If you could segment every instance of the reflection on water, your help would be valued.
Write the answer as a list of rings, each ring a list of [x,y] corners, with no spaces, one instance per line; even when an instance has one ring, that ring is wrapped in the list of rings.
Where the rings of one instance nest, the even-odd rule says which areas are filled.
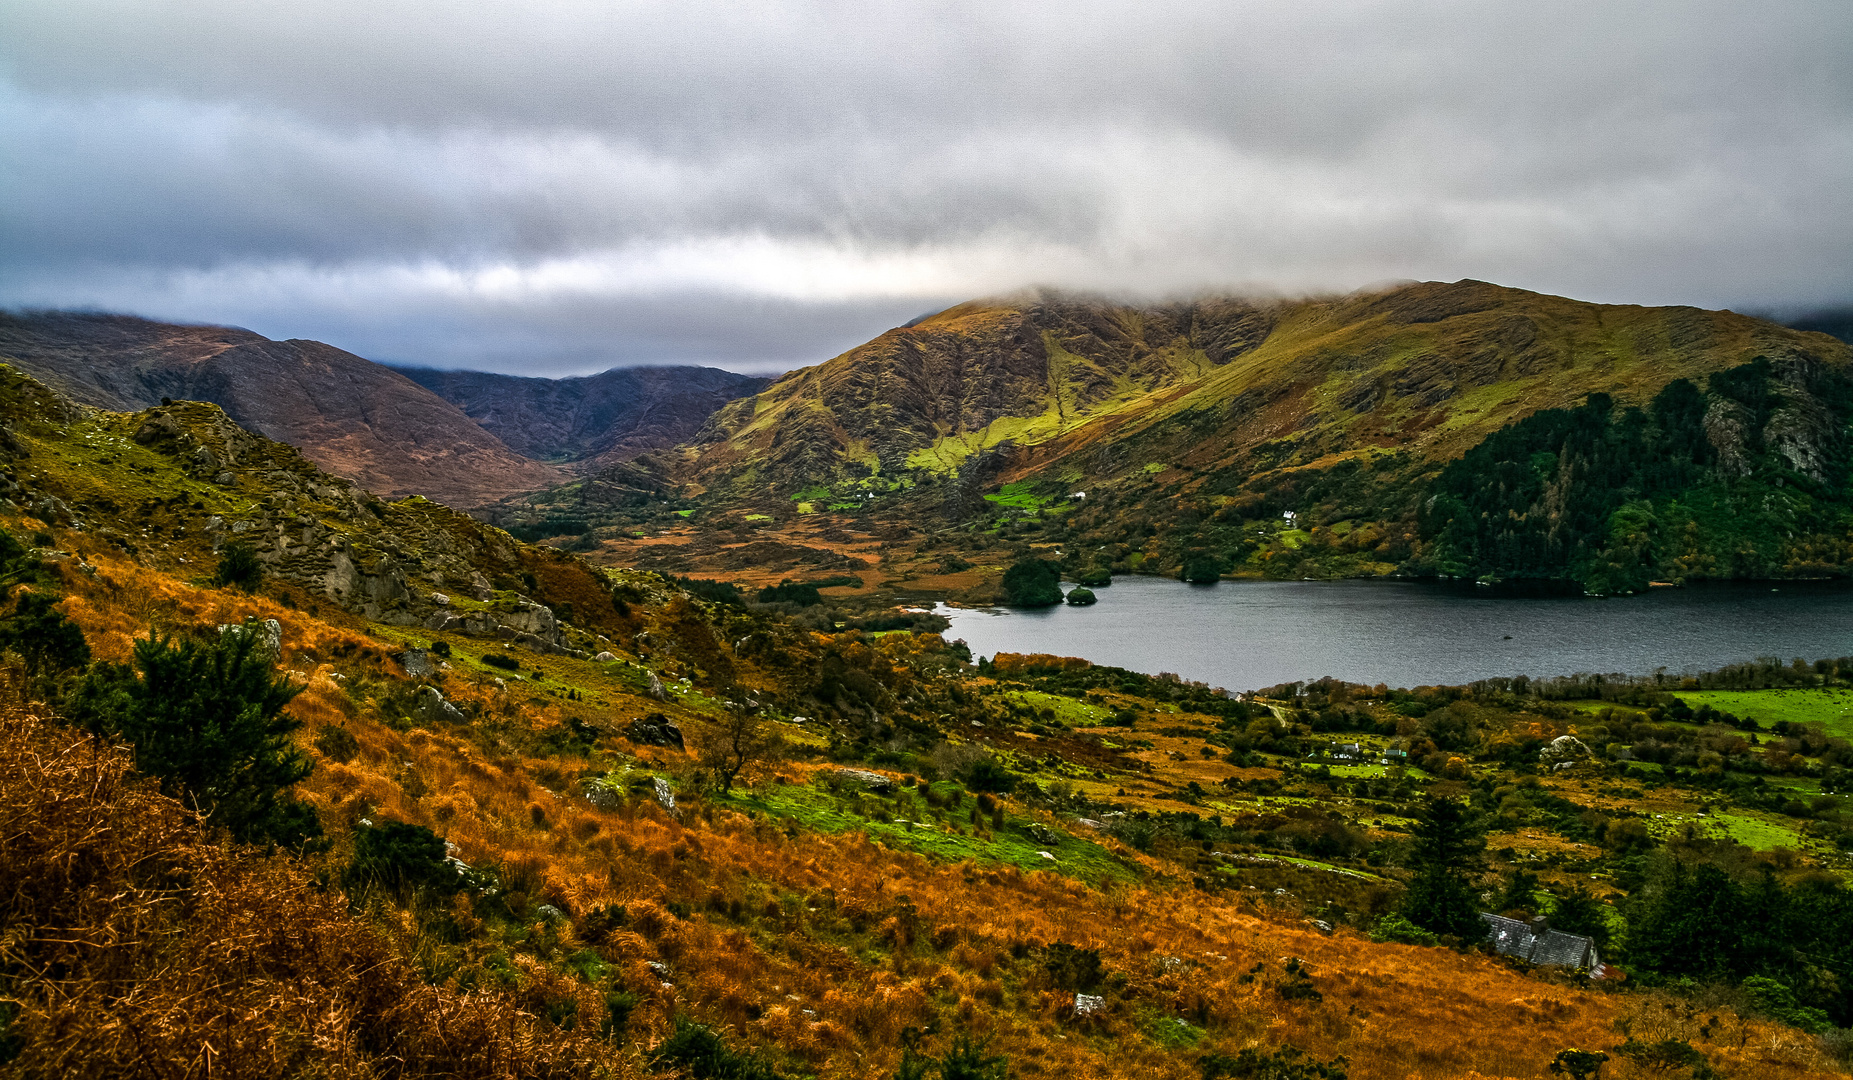
[[[1243,690],[1327,675],[1364,684],[1447,685],[1500,676],[1699,671],[1765,656],[1816,658],[1853,655],[1852,590],[1828,583],[1727,584],[1653,590],[1641,596],[1607,599],[1544,593],[1527,594],[1423,581],[1229,582],[1199,587],[1161,578],[1121,576],[1090,607],[1012,610],[937,609],[953,621],[947,639],[963,638],[978,656],[1001,651],[1066,655],[1149,673],[1174,672],[1185,678]]]

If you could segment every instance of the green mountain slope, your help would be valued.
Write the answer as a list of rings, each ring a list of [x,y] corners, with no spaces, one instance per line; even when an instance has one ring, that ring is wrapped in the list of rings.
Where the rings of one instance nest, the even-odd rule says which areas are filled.
[[[1040,541],[1080,572],[1090,564],[1177,574],[1187,563],[1264,576],[1322,577],[1399,572],[1566,578],[1603,590],[1642,587],[1649,579],[1835,572],[1849,561],[1843,551],[1847,415],[1839,388],[1853,353],[1844,342],[1726,311],[1599,305],[1468,281],[1418,284],[1336,298],[1273,302],[1220,299],[1142,308],[1041,295],[963,305],[882,337],[719,411],[680,463],[714,506],[743,501],[919,519],[929,513],[995,534],[1034,519],[1043,535],[1014,540],[1019,555]],[[1499,435],[1537,414],[1592,408],[1617,430],[1567,447],[1552,424]],[[1512,489],[1510,446],[1552,455],[1557,478]],[[1650,543],[1611,516],[1644,500],[1670,515]],[[1548,542],[1511,542],[1505,525],[1467,520],[1474,514],[1517,515]],[[1668,472],[1648,460],[1682,452],[1690,468]],[[1590,467],[1598,443],[1627,462]],[[1765,486],[1782,496],[1747,513]],[[1627,557],[1603,555],[1618,544],[1633,545]],[[1660,533],[1693,525],[1679,542]]]

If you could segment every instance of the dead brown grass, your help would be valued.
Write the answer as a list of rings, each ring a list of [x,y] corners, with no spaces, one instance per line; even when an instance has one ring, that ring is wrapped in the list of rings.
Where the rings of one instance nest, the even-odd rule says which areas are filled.
[[[628,1072],[628,1060],[590,1035],[563,1032],[521,1008],[511,994],[458,992],[423,984],[394,933],[351,917],[341,893],[317,887],[308,869],[292,861],[210,842],[185,808],[131,777],[127,753],[12,708],[0,715],[0,968],[17,1015],[8,1034],[18,1040],[18,1055],[0,1075],[27,1077],[577,1077]]]

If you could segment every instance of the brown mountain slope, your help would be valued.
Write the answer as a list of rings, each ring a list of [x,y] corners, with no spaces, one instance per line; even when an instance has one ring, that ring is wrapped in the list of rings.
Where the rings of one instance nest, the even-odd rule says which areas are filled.
[[[236,421],[271,438],[292,444],[321,466],[383,495],[419,494],[460,507],[477,506],[560,481],[558,471],[518,455],[450,403],[390,369],[317,341],[274,341],[238,328],[165,324],[121,315],[0,312],[0,357],[85,405],[128,412],[160,404],[163,398],[210,401],[221,406]]]
[[[772,380],[712,368],[678,366],[615,368],[592,376],[555,379],[519,377],[485,372],[403,368],[394,369],[452,403],[515,451],[538,461],[581,463],[596,469],[684,443],[698,433],[710,414],[728,402],[763,390]]]
[[[747,495],[765,485],[792,491],[870,477],[875,488],[956,473],[979,452],[1006,449],[999,478],[1045,470],[1061,459],[1075,479],[1186,461],[1193,468],[1278,468],[1343,454],[1403,451],[1430,462],[1451,459],[1502,426],[1539,409],[1569,405],[1598,390],[1638,404],[1674,377],[1697,378],[1762,354],[1846,361],[1845,343],[1729,312],[1593,304],[1472,281],[1412,284],[1350,296],[1292,301],[1207,300],[1141,307],[1039,294],[968,303],[884,335],[826,363],[791,373],[762,393],[718,411],[685,460],[710,492]]]

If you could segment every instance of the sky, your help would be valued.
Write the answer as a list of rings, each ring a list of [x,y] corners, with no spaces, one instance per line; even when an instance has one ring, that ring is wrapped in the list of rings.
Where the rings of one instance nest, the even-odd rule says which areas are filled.
[[[972,298],[1043,286],[1154,300],[1217,292],[1293,295],[1467,277],[1604,302],[1795,310],[1853,303],[1853,19],[1846,0],[1664,3],[1443,0],[837,2],[300,0],[5,0],[0,3],[0,307],[93,308],[323,340],[382,362],[559,376],[635,364],[698,363],[763,374],[821,361],[924,313]]]

